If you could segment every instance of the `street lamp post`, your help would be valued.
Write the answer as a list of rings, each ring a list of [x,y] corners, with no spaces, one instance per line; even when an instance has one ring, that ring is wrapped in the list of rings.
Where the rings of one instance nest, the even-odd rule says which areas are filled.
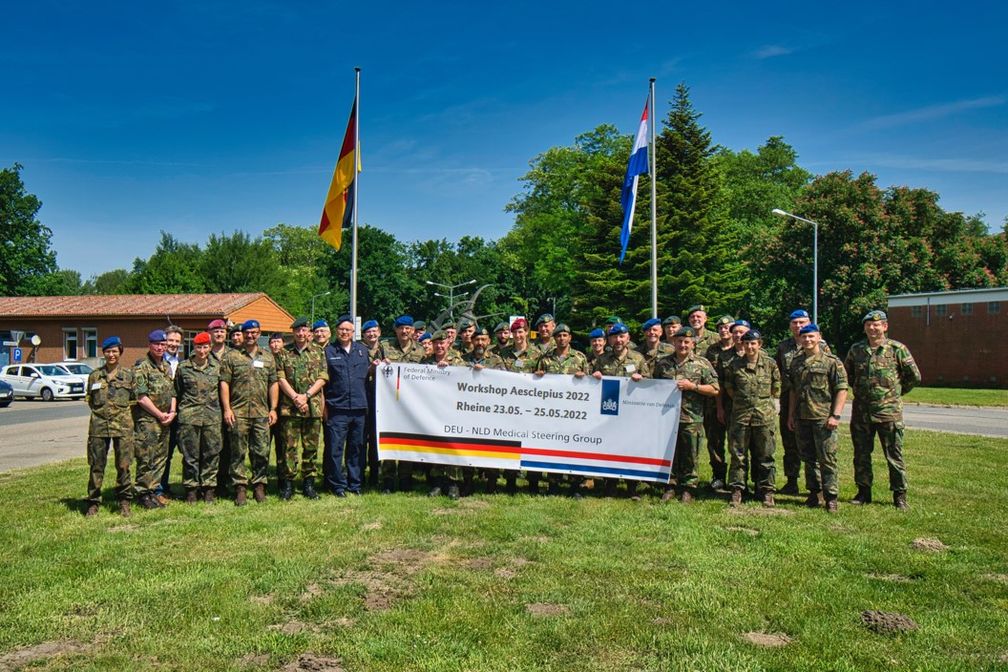
[[[448,295],[441,294],[437,292],[433,293],[437,296],[449,299],[449,311],[451,319],[454,320],[454,315],[453,311],[454,307],[454,299],[455,297],[454,290],[463,287],[476,283],[475,279],[467,281],[453,285],[451,285],[435,282],[428,280],[424,282],[430,286],[436,286],[444,288],[448,290]],[[465,296],[468,292],[464,293],[458,296]]]
[[[778,208],[772,209],[772,214],[781,217],[790,218],[813,225],[814,234],[813,249],[813,312],[812,321],[818,325],[817,309],[818,299],[818,223],[812,220],[804,218]]]
[[[311,321],[314,326],[315,319],[314,321],[315,310],[315,301],[317,298],[331,294],[331,291],[327,291],[311,296]]]

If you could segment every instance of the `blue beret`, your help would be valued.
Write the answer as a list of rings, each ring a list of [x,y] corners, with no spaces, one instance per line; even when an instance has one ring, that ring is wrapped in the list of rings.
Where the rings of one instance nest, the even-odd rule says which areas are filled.
[[[380,326],[376,320],[368,320],[362,324],[362,331],[366,331],[373,328],[377,328]]]
[[[818,325],[814,323],[809,323],[811,324],[806,325],[799,330],[799,335],[814,332],[820,332]]]
[[[629,331],[626,325],[622,323],[614,323],[609,330],[608,335],[615,335],[629,333]]]
[[[661,321],[657,318],[651,318],[644,322],[641,327],[642,330],[646,330],[652,327],[661,325]]]
[[[328,322],[324,319],[320,319],[315,321],[312,325],[312,329],[313,331],[317,329],[325,327],[327,328],[329,327]]]
[[[354,323],[354,320],[352,316],[348,314],[344,314],[339,316],[335,322],[337,326],[345,322]]]
[[[809,314],[806,310],[802,309],[795,309],[790,315],[789,320],[793,320],[801,318],[810,318]]]
[[[110,348],[117,347],[122,347],[122,343],[121,339],[117,336],[111,336],[105,339],[104,339],[101,345],[101,350],[103,351]]]
[[[589,338],[593,339],[596,338],[605,338],[605,332],[600,328],[594,328],[589,334]]]
[[[394,324],[395,327],[406,326],[414,326],[414,320],[411,316],[407,315],[401,315],[395,319]]]
[[[757,341],[762,339],[762,335],[758,330],[752,329],[744,334],[741,338],[741,341],[745,342],[750,341]]]
[[[430,332],[425,332],[418,338],[418,342],[421,342],[432,339],[432,333]]]
[[[163,342],[167,340],[166,331],[159,329],[157,329],[149,333],[148,337],[149,343]]]
[[[241,327],[241,331],[247,331],[253,329],[260,329],[260,324],[257,320],[253,319],[249,319],[244,322]]]
[[[752,325],[747,321],[743,319],[740,319],[735,321],[732,325],[732,330],[735,327],[741,326],[750,329]]]

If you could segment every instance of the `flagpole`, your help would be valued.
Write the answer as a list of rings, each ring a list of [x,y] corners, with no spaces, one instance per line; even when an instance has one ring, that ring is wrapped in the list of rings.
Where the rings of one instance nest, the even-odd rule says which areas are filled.
[[[650,148],[650,163],[649,170],[651,181],[651,297],[652,317],[658,317],[657,253],[656,201],[656,136],[655,83],[655,78],[650,78],[649,94]]]
[[[360,68],[355,66],[355,100],[356,112],[354,122],[354,151],[353,174],[352,237],[350,292],[350,314],[354,321],[355,329],[357,322],[357,287],[358,265],[358,200],[360,155],[359,123],[360,115]]]

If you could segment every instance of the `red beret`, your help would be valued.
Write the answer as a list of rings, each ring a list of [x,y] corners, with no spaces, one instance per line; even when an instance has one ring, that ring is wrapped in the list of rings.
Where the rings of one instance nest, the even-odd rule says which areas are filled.
[[[209,333],[205,332],[201,332],[194,337],[193,341],[194,345],[209,344],[211,343],[211,337]]]

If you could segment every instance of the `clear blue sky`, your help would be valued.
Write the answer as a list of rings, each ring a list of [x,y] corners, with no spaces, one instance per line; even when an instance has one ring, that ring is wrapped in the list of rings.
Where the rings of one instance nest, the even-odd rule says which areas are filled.
[[[279,222],[316,227],[353,98],[353,66],[361,66],[363,174],[360,182],[361,221],[386,229],[404,241],[476,234],[495,239],[509,230],[513,218],[503,211],[533,156],[603,122],[633,132],[646,96],[648,76],[656,76],[660,116],[664,117],[676,82],[686,81],[714,141],[733,149],[754,148],[778,133],[798,150],[800,164],[817,174],[843,168],[878,174],[880,184],[926,187],[939,192],[943,208],[984,214],[994,230],[1008,214],[1008,70],[1004,36],[1008,10],[996,2],[921,3],[891,8],[885,3],[577,3],[174,2],[72,3],[35,0],[5,4],[0,40],[0,165],[22,162],[25,185],[44,202],[39,218],[52,229],[60,267],[79,269],[85,278],[150,255],[163,228],[185,241],[204,242],[209,233],[239,229],[255,234]]]

